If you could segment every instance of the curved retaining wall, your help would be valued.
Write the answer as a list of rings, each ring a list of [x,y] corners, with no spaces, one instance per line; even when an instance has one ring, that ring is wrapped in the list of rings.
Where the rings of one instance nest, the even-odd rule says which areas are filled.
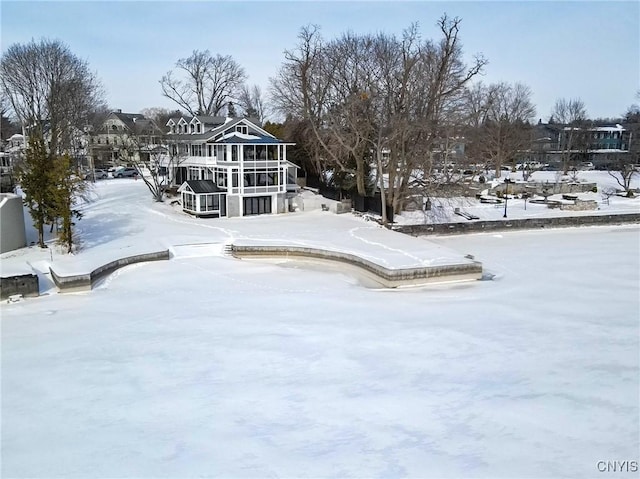
[[[456,234],[480,232],[503,230],[532,229],[553,228],[587,226],[627,224],[640,223],[640,214],[636,213],[623,214],[576,216],[541,218],[533,218],[506,220],[482,221],[474,221],[454,223],[407,225],[392,226],[392,230],[415,236],[435,234]]]
[[[50,270],[53,281],[61,292],[65,292],[84,291],[91,290],[96,282],[122,267],[132,264],[151,261],[166,260],[170,259],[169,249],[162,251],[136,255],[118,259],[101,266],[86,274],[63,276],[56,274],[50,266]]]
[[[482,278],[482,264],[479,262],[397,269],[389,269],[352,254],[306,247],[278,246],[252,246],[232,245],[232,255],[239,258],[267,258],[271,257],[286,258],[307,258],[344,263],[351,266],[355,266],[365,271],[373,276],[377,282],[386,287],[393,288],[400,286],[418,285],[439,282],[474,280]]]
[[[0,300],[6,299],[15,294],[21,294],[25,297],[37,297],[39,294],[39,282],[37,274],[25,274],[23,275],[18,275],[0,278]]]

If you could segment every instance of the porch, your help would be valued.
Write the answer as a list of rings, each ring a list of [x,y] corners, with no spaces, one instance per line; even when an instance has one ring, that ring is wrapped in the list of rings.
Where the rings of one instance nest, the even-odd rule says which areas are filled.
[[[211,180],[187,180],[178,188],[182,201],[182,210],[197,217],[203,216],[220,217],[227,216],[227,198],[226,189],[220,187]]]

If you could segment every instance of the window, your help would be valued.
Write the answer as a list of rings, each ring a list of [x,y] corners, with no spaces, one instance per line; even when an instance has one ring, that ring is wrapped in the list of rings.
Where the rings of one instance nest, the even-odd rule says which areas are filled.
[[[189,192],[183,192],[183,209],[192,210],[190,211],[195,211],[195,195]]]
[[[243,176],[244,178],[244,186],[247,187],[256,186],[256,177],[255,172],[251,171],[252,172],[245,172]]]
[[[231,150],[231,161],[238,161],[238,146],[236,145],[232,145]]]
[[[191,156],[202,156],[202,149],[200,144],[192,144],[191,147]]]
[[[217,161],[228,161],[226,145],[215,145],[214,148],[215,149],[214,156],[215,156]]]
[[[227,175],[226,171],[218,171],[216,175],[216,184],[222,188],[226,188],[227,186]]]
[[[200,174],[201,172],[200,168],[196,167],[189,167],[188,172],[188,179],[191,180],[198,180],[202,179]]]
[[[247,161],[252,161],[256,159],[256,151],[255,146],[251,145],[245,145],[244,147],[243,145],[244,160]]]
[[[248,132],[248,127],[244,125],[237,125],[236,127],[236,131],[243,134],[247,134]]]
[[[267,184],[267,175],[266,170],[257,170],[256,173],[256,185],[259,186],[266,186]]]
[[[251,215],[266,214],[271,213],[271,196],[263,196],[261,197],[245,197],[243,200],[243,205],[244,215]]]

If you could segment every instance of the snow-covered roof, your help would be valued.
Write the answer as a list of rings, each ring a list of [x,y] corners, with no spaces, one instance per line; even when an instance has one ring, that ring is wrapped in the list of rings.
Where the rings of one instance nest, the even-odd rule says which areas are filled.
[[[250,134],[246,134],[235,131],[232,131],[215,140],[216,142],[227,143],[239,143],[262,144],[280,144],[284,142],[273,137],[259,136]]]
[[[601,126],[590,129],[593,131],[602,131],[606,132],[607,131],[611,132],[616,131],[625,131],[625,129],[622,125],[618,124],[614,125],[616,126]]]
[[[616,126],[599,126],[586,128],[587,132],[588,131],[607,132],[619,132],[626,131],[624,127],[619,124],[614,125]],[[580,131],[586,129],[584,128],[567,126],[562,129],[569,132],[571,130],[576,131]]]

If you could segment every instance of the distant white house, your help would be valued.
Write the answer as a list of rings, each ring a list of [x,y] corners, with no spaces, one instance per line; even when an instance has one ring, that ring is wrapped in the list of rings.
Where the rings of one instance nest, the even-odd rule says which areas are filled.
[[[171,161],[165,164],[173,185],[179,186],[184,211],[199,216],[241,216],[276,213],[288,212],[290,199],[297,190],[296,181],[296,166],[287,160],[287,148],[290,144],[278,139],[247,118],[234,118],[199,116],[191,117],[182,116],[168,120],[168,145]]]
[[[24,134],[14,134],[7,139],[6,144],[3,145],[3,150],[0,154],[0,171],[5,172],[10,172],[18,160],[23,156],[26,147]]]

